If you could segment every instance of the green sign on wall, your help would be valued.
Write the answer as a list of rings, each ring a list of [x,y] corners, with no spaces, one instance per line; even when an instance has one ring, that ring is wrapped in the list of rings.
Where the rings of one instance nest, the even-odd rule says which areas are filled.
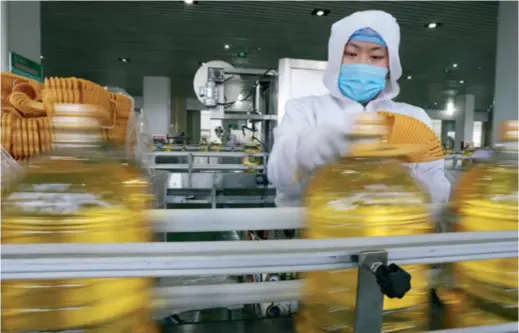
[[[42,82],[43,81],[42,70],[42,66],[39,64],[25,57],[14,52],[10,52],[10,68],[12,73],[29,78]]]

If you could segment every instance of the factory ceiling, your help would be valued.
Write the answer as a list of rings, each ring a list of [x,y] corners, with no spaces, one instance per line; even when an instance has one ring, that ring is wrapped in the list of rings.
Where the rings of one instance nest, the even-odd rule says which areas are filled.
[[[192,79],[200,63],[212,60],[224,60],[238,67],[259,68],[277,68],[278,59],[286,57],[319,60],[326,60],[328,35],[332,23],[358,10],[375,9],[385,10],[396,17],[401,27],[402,35],[400,50],[404,73],[400,81],[402,90],[399,100],[427,108],[443,109],[450,97],[457,94],[472,93],[476,95],[476,109],[484,111],[491,107],[494,87],[498,2],[494,1],[449,2],[445,1],[394,2],[352,1],[311,2],[307,1],[203,1],[187,4],[182,1],[96,2],[59,2],[43,1],[42,6],[42,49],[44,74],[48,76],[78,76],[106,85],[120,86],[134,95],[142,95],[142,77],[147,76],[170,76],[173,96],[194,96]]]

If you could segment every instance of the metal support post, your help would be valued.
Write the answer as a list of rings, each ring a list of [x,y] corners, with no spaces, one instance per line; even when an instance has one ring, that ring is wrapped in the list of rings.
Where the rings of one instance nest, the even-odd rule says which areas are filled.
[[[407,292],[411,289],[411,275],[395,264],[387,265],[388,259],[388,254],[385,250],[360,251],[359,260],[355,317],[354,332],[359,333],[381,333],[382,323],[383,307],[384,295],[390,298],[403,298]]]
[[[453,155],[452,162],[453,160],[452,165],[452,170],[455,170],[457,166],[458,160],[458,159],[456,155]]]
[[[386,265],[388,260],[388,255],[386,251],[368,251],[360,253],[359,260],[355,314],[354,333],[380,333],[382,325],[382,316],[384,296],[381,291],[375,276],[370,268],[374,265]]]

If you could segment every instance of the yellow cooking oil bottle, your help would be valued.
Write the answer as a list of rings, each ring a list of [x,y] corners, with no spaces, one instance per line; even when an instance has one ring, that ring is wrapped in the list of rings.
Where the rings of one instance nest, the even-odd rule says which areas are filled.
[[[431,200],[413,180],[400,163],[408,156],[416,156],[425,149],[423,144],[393,144],[399,140],[393,140],[395,123],[410,121],[392,113],[362,113],[350,132],[350,153],[338,161],[327,165],[316,171],[307,188],[305,199],[305,215],[306,226],[304,238],[312,239],[387,236],[422,234],[433,232],[427,206]],[[357,269],[313,272],[306,274],[307,285],[301,308],[297,316],[297,332],[302,333],[333,332],[353,333],[357,282]],[[427,331],[429,307],[428,265],[410,265],[401,267],[412,276],[412,288],[402,299],[384,299],[382,332],[416,332]]]
[[[518,121],[506,121],[501,125],[500,141],[495,147],[492,160],[474,166],[464,173],[454,189],[451,205],[454,231],[462,232],[505,231],[517,233],[518,225]],[[447,271],[450,277],[444,287],[438,290],[439,297],[446,309],[446,328],[460,328],[518,321],[518,258],[501,258],[496,259],[460,262],[451,265]]]
[[[109,125],[111,121],[109,113],[99,105],[75,104],[52,104],[49,111],[53,127],[53,150],[28,164],[22,178],[3,195],[1,204],[2,210],[1,240],[3,244],[68,243],[111,243],[148,242],[152,240],[152,231],[145,215],[151,201],[149,185],[145,179],[136,177],[140,172],[131,165],[113,157],[103,140],[102,126]],[[1,331],[5,333],[16,332],[59,332],[132,333],[154,333],[157,329],[152,320],[150,305],[154,281],[146,278],[88,278],[6,281],[1,281]]]

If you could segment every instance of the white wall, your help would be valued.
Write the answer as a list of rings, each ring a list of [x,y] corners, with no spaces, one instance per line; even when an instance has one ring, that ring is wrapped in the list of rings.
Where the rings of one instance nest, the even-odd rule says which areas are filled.
[[[167,77],[143,77],[143,95],[144,99],[143,112],[143,116],[145,123],[145,128],[148,132],[147,135],[160,134],[169,134],[169,127],[171,120],[171,100],[170,79]]]

